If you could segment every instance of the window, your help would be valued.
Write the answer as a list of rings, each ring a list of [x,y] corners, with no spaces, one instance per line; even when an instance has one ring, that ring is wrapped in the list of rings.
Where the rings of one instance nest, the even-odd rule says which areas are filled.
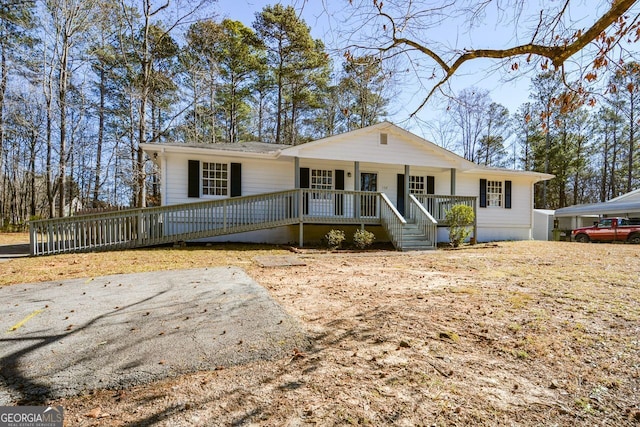
[[[598,228],[610,228],[612,225],[612,220],[610,219],[604,219],[600,221],[598,225]]]
[[[221,163],[212,163],[202,162],[202,195],[227,196],[228,192],[228,165]]]
[[[409,179],[409,193],[418,195],[421,194],[425,194],[425,177],[423,176],[410,176]]]
[[[320,190],[333,190],[333,170],[326,170],[312,169],[311,172],[310,188]],[[315,199],[330,199],[331,195],[327,193],[316,193],[314,192],[312,196],[314,200]]]
[[[388,141],[388,134],[386,133],[380,133],[380,145],[387,145]]]
[[[501,207],[505,209],[512,209],[512,196],[513,184],[511,180],[499,181],[492,181],[483,178],[479,180],[480,184],[479,193],[479,208],[494,207]]]
[[[502,181],[487,181],[487,207],[502,207]]]

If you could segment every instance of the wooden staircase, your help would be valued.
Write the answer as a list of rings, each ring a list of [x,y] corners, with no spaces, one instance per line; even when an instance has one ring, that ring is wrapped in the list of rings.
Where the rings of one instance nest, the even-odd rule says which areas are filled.
[[[415,251],[430,250],[434,249],[434,244],[425,233],[418,225],[415,220],[408,220],[406,224],[403,225],[402,230],[402,235],[401,244],[399,249],[403,251]]]

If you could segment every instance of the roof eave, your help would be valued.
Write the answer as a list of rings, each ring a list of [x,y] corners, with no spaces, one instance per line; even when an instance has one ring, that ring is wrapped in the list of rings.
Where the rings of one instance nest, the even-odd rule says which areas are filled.
[[[182,146],[159,144],[141,143],[140,146],[144,152],[151,153],[175,153],[201,155],[210,155],[230,157],[256,158],[263,159],[276,159],[280,157],[281,153],[280,149],[270,152],[261,153],[255,152],[238,151],[228,150],[221,150],[207,147]]]

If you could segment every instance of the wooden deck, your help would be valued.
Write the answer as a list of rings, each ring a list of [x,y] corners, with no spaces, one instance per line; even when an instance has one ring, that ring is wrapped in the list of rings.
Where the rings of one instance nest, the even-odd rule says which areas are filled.
[[[150,246],[299,224],[301,228],[305,224],[382,225],[396,248],[405,250],[406,230],[410,224],[415,224],[420,233],[423,244],[420,248],[435,248],[437,241],[437,227],[444,218],[443,209],[447,197],[453,197],[475,205],[475,198],[461,198],[454,196],[420,196],[422,200],[410,195],[410,210],[407,219],[401,216],[385,194],[372,192],[297,189],[250,196],[235,197],[227,199],[140,209],[133,209],[35,221],[30,222],[30,254],[35,255],[112,250]],[[435,208],[436,215],[431,214],[429,207]]]

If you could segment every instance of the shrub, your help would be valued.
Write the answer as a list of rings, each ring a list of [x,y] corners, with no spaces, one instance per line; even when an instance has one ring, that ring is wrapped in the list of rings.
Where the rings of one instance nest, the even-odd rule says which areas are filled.
[[[345,235],[344,231],[340,230],[332,229],[325,235],[329,248],[336,249],[341,246],[345,239]]]
[[[371,232],[363,229],[358,229],[354,234],[353,239],[354,245],[360,249],[364,249],[372,245],[375,239],[375,235]]]
[[[451,207],[451,209],[446,211],[445,216],[446,220],[448,223],[450,244],[454,247],[458,247],[462,243],[470,236],[471,232],[470,225],[473,224],[474,218],[474,212],[472,207],[466,205],[458,204]]]

